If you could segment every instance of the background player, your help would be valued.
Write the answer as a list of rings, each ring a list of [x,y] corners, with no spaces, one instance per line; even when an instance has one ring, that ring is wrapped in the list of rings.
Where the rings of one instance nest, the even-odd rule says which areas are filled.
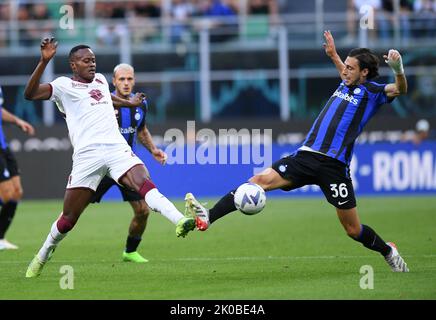
[[[1,116],[0,127],[0,199],[1,203],[0,218],[0,250],[14,249],[18,249],[18,246],[9,242],[5,237],[7,231],[11,224],[15,214],[18,202],[21,200],[23,193],[20,177],[20,173],[17,162],[13,154],[9,148],[4,135],[2,124],[4,122],[16,124],[17,126],[29,135],[34,135],[35,130],[32,125],[7,111],[8,110],[3,109],[3,103],[4,101],[1,86],[0,89],[0,112]]]
[[[327,30],[324,34],[326,42],[324,46],[326,53],[333,61],[342,79],[340,84],[328,101],[315,121],[302,146],[293,154],[274,163],[272,167],[253,177],[249,181],[257,184],[267,191],[278,189],[289,191],[310,184],[319,185],[329,203],[336,207],[337,215],[347,234],[353,239],[361,243],[366,247],[382,254],[394,272],[408,272],[409,270],[393,243],[387,243],[369,226],[361,224],[356,207],[356,202],[349,168],[355,141],[365,125],[383,104],[390,102],[396,97],[407,92],[407,83],[403,68],[401,56],[397,50],[391,50],[383,57],[395,74],[395,83],[381,84],[370,80],[378,76],[379,59],[367,48],[352,49],[344,63],[336,52],[333,36]],[[189,192],[186,196],[186,205],[190,214],[196,217],[198,230],[206,230],[211,223],[235,210],[233,191],[219,200],[209,212]]]
[[[126,261],[139,262],[139,263],[148,261],[136,251],[146,227],[149,214],[149,209],[141,195],[136,192],[122,187],[116,183],[116,181],[106,175],[100,183],[91,202],[100,202],[105,193],[114,185],[118,186],[124,201],[128,201],[132,207],[134,212],[134,216],[131,221],[127,238],[125,251],[123,253],[123,260]],[[145,122],[147,110],[147,101],[144,100],[143,105],[135,108],[127,107],[120,107],[116,109],[118,123],[121,133],[131,147],[134,153],[136,150],[136,141],[138,139],[160,164],[165,164],[167,156],[163,151],[156,147],[148,130]],[[130,99],[135,95],[132,93],[135,83],[134,68],[128,64],[119,64],[114,68],[113,75],[113,83],[115,90],[112,94],[124,99]]]
[[[57,43],[53,38],[45,38],[41,43],[41,57],[25,88],[25,98],[31,100],[45,100],[50,99],[56,103],[60,111],[65,114],[70,138],[74,150],[73,157],[73,168],[68,180],[64,201],[63,211],[60,216],[53,224],[45,242],[30,264],[26,272],[26,277],[35,277],[39,276],[45,264],[58,244],[75,225],[81,214],[90,202],[97,187],[104,176],[108,175],[122,185],[136,191],[143,197],[150,208],[162,214],[176,225],[176,235],[184,237],[187,233],[195,228],[195,220],[191,218],[186,218],[165,196],[161,194],[151,180],[143,163],[132,151],[130,147],[120,133],[114,111],[113,106],[128,106],[132,107],[141,106],[143,97],[137,94],[132,100],[127,100],[111,95],[107,81],[102,74],[96,73],[96,58],[89,46],[81,45],[72,48],[69,55],[69,62],[73,74],[73,78],[59,77],[50,83],[40,84],[40,79],[47,65],[56,53]]]

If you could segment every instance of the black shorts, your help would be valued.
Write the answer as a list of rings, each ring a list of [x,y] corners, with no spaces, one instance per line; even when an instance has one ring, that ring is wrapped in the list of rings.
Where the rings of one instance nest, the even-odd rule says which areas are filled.
[[[0,149],[0,182],[6,181],[10,179],[15,176],[18,176],[20,173],[17,162],[14,155],[13,154],[8,147],[4,149]]]
[[[323,192],[328,202],[337,208],[342,209],[350,209],[356,207],[356,202],[353,185],[350,176],[349,167],[340,161],[324,155],[313,152],[305,151],[300,151],[290,156],[281,159],[273,164],[272,168],[279,173],[281,177],[292,182],[292,186],[281,189],[288,191],[308,185],[314,184],[319,186]]]
[[[107,176],[105,176],[100,183],[91,201],[91,203],[99,203],[104,195],[112,186],[117,185],[122,195],[124,201],[135,201],[144,200],[144,198],[140,196],[137,192],[131,190],[123,187],[118,184],[111,178]]]

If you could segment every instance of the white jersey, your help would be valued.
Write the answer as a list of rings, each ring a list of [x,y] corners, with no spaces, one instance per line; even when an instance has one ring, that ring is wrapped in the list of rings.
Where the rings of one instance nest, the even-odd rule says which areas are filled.
[[[52,92],[50,100],[55,102],[59,110],[65,114],[71,142],[75,153],[85,147],[94,144],[127,144],[119,130],[114,110],[108,83],[102,74],[96,73],[94,79],[91,83],[86,83],[75,81],[67,77],[60,77],[51,82]]]

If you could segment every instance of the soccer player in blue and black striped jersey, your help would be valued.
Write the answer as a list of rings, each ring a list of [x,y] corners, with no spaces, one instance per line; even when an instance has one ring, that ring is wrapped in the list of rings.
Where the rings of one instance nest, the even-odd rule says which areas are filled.
[[[324,35],[326,41],[324,45],[325,51],[335,65],[342,79],[338,86],[315,121],[301,147],[291,155],[274,163],[272,167],[253,177],[249,181],[258,185],[267,191],[276,189],[291,190],[312,184],[319,185],[328,202],[336,208],[338,217],[346,232],[351,238],[361,243],[366,247],[381,254],[394,272],[407,272],[409,269],[393,243],[387,243],[370,227],[361,223],[356,208],[356,202],[349,168],[355,141],[366,124],[382,105],[391,102],[394,98],[407,92],[407,82],[405,77],[400,53],[396,50],[390,50],[383,58],[395,73],[395,83],[383,84],[372,80],[378,76],[379,58],[367,48],[352,49],[344,63],[336,52],[333,36],[327,30]],[[190,192],[186,196],[188,212],[196,218],[198,230],[206,230],[211,223],[236,209],[232,191],[219,200],[212,209],[208,210],[201,205]]]
[[[92,202],[100,202],[105,193],[113,186],[117,186],[121,193],[124,201],[128,201],[132,207],[134,212],[134,216],[131,221],[127,238],[125,251],[123,253],[123,261],[145,262],[149,261],[136,252],[145,230],[149,213],[149,209],[143,197],[136,192],[120,186],[116,181],[106,175],[100,183],[93,197]],[[157,161],[163,164],[165,163],[167,156],[162,150],[156,147],[146,126],[147,101],[145,99],[143,106],[134,108],[128,107],[119,107],[115,109],[120,131],[123,136],[131,147],[134,153],[136,150],[136,140],[138,140],[153,156]],[[131,65],[125,64],[119,64],[114,68],[113,77],[113,84],[115,88],[114,95],[124,99],[129,99],[135,95],[132,93],[135,83],[134,69]]]
[[[0,200],[1,204],[0,217],[0,250],[14,249],[18,249],[18,246],[9,242],[5,237],[5,235],[12,222],[18,203],[21,199],[23,194],[23,189],[21,184],[20,173],[17,162],[13,154],[9,148],[3,131],[2,123],[4,122],[13,123],[29,135],[33,135],[35,130],[32,125],[12,114],[3,108],[3,94],[0,86],[0,113],[1,117],[0,126]]]

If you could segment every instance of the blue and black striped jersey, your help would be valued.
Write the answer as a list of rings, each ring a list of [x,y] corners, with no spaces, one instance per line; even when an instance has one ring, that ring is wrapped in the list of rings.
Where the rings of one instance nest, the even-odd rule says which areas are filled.
[[[368,121],[379,109],[381,105],[393,101],[388,99],[384,91],[386,84],[380,84],[372,81],[368,81],[360,85],[347,86],[342,82],[328,101],[315,121],[304,142],[303,146],[309,147],[313,150],[327,155],[349,165],[351,160],[355,141]]]
[[[8,145],[7,144],[3,130],[3,126],[2,125],[3,121],[2,120],[2,111],[4,100],[2,90],[0,86],[0,148],[2,149],[6,149]]]
[[[137,132],[142,129],[145,125],[145,121],[148,105],[145,99],[143,106],[134,108],[128,107],[122,107],[118,108],[118,114],[117,118],[120,131],[123,136],[131,147],[135,153],[136,146]],[[130,97],[134,96],[133,92]],[[115,92],[112,93],[115,94]]]

